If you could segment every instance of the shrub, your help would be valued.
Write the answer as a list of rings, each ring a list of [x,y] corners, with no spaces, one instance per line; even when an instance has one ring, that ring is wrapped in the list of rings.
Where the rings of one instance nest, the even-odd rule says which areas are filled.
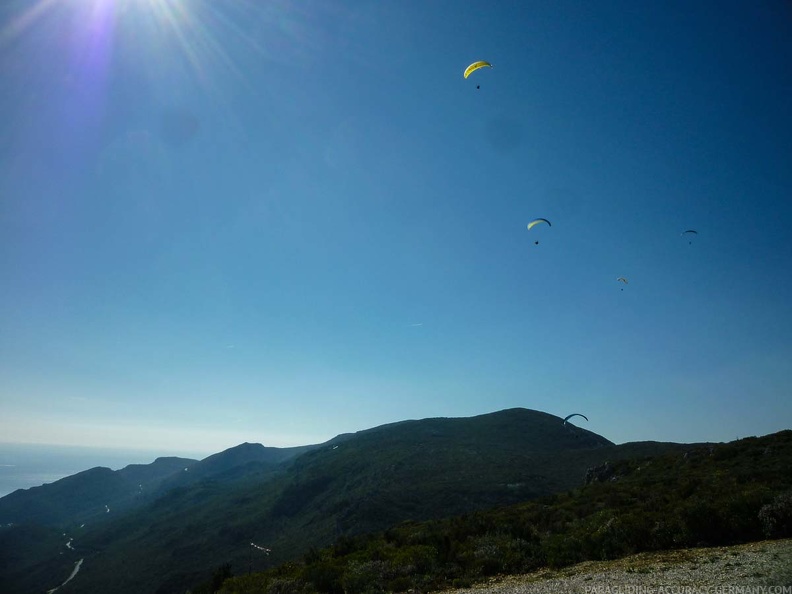
[[[430,573],[436,564],[437,552],[433,547],[423,545],[419,546],[412,546],[403,548],[396,551],[391,560],[391,565],[396,574],[408,575],[417,573],[422,574]]]
[[[543,544],[543,550],[547,565],[554,569],[574,564],[583,560],[583,546],[578,538],[561,534],[555,534],[548,537]]]
[[[345,594],[372,594],[384,592],[384,587],[386,575],[386,566],[384,562],[378,561],[354,561],[350,562],[343,576],[342,581]]]
[[[336,562],[330,561],[322,561],[306,567],[303,573],[303,578],[312,584],[316,591],[331,594],[343,594],[344,590],[341,581],[344,572],[341,565]]]
[[[400,576],[388,582],[387,587],[388,592],[406,592],[413,589],[414,584],[412,579],[406,576]]]
[[[792,537],[792,491],[788,491],[777,496],[772,503],[763,506],[760,510],[758,515],[764,535],[769,538],[783,538]]]
[[[294,579],[289,579],[277,578],[269,581],[266,590],[266,594],[307,594],[312,591],[302,580]]]

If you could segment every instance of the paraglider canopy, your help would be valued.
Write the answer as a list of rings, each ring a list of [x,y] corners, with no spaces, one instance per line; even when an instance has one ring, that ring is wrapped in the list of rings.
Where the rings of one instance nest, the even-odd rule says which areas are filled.
[[[468,66],[465,70],[463,75],[466,80],[471,73],[481,68],[486,67],[492,67],[492,64],[486,61],[476,61]]]
[[[529,230],[530,230],[535,226],[541,223],[545,223],[549,226],[552,226],[550,222],[546,219],[542,218],[537,218],[528,223],[527,228]],[[540,244],[538,240],[537,239],[534,243],[536,245]]]
[[[689,229],[681,233],[682,237],[693,235],[698,235],[698,231],[691,229]],[[690,244],[693,242],[689,241],[688,243]]]
[[[568,420],[572,417],[577,416],[579,416],[583,418],[588,422],[588,418],[584,415],[579,413],[573,413],[564,418],[564,425],[566,425]]]
[[[529,230],[533,228],[535,226],[541,223],[546,223],[548,226],[552,226],[550,222],[546,219],[542,218],[537,218],[528,223],[527,228]]]

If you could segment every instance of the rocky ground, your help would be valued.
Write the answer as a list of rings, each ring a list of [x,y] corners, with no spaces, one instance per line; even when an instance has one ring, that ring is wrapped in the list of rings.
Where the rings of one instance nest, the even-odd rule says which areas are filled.
[[[603,562],[586,562],[556,571],[546,569],[530,574],[497,578],[469,589],[453,590],[446,594],[532,594],[548,593],[567,594],[577,593],[604,594],[792,594],[792,539],[752,543],[730,547],[703,548],[640,554],[618,560]]]

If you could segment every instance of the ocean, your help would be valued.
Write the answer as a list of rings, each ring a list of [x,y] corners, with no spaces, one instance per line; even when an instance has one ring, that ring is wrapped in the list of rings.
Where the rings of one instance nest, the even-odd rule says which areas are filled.
[[[0,443],[0,498],[18,489],[25,489],[54,481],[97,466],[103,466],[116,470],[131,464],[147,464],[153,462],[159,456],[178,455],[169,453],[158,453],[149,451],[31,444]],[[191,457],[198,459],[198,456],[186,456]]]

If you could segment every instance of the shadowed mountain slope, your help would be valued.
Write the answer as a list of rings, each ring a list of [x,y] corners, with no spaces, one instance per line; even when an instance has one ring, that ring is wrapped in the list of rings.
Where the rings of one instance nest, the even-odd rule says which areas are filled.
[[[210,456],[192,465],[184,472],[171,475],[160,487],[159,491],[163,493],[176,487],[186,486],[209,478],[226,482],[264,475],[272,471],[285,462],[317,447],[313,445],[284,448],[267,447],[257,443],[250,443],[246,442]]]
[[[440,518],[515,503],[582,485],[587,469],[610,460],[683,448],[678,444],[645,443],[617,446],[598,435],[563,422],[553,415],[520,408],[470,418],[405,421],[341,436],[303,453],[262,479],[223,481],[217,477],[172,489],[152,503],[89,531],[74,542],[78,554],[87,556],[79,577],[68,585],[73,592],[182,592],[211,573],[211,569],[229,561],[238,572],[250,564],[275,563],[297,558],[311,548],[328,545],[339,537],[382,530],[402,521]],[[273,549],[270,558],[252,552],[251,541]]]
[[[41,486],[28,489],[20,489],[0,499],[0,525],[11,523],[17,524],[26,523],[55,526],[82,523],[106,515],[108,507],[116,511],[131,507],[140,501],[143,494],[158,484],[166,477],[196,462],[185,458],[159,458],[149,465],[131,465],[117,471],[102,467],[96,467]]]
[[[238,480],[265,480],[281,464],[315,447],[307,446],[284,448],[266,447],[260,444],[244,443],[208,457],[201,461],[177,457],[160,457],[150,464],[133,464],[116,471],[102,467],[96,467],[42,486],[18,490],[0,499],[0,524],[32,523],[57,527],[108,520],[108,509],[115,513],[145,504],[173,489],[209,479],[219,480],[229,484]]]
[[[542,498],[454,517],[424,522],[403,522],[379,533],[341,537],[329,548],[308,551],[297,563],[280,564],[252,576],[236,569],[236,577],[224,583],[221,592],[244,594],[259,592],[380,592],[441,591],[451,587],[468,587],[496,575],[523,574],[549,567],[556,569],[585,560],[614,559],[643,552],[728,545],[792,536],[792,430],[759,437],[748,438],[729,443],[692,445],[650,456],[642,455],[620,460],[614,457],[587,472],[586,485]],[[757,564],[747,571],[731,555],[726,567],[747,586],[788,584],[792,574],[781,558],[770,564]],[[616,446],[611,453],[617,454],[625,449],[648,452],[658,444],[647,443]],[[714,585],[730,583],[714,570],[702,584]],[[219,585],[204,584],[191,589],[196,594],[218,591]],[[665,562],[653,579],[656,584],[668,575]],[[710,548],[706,562],[716,561]],[[634,564],[627,573],[636,572]]]

